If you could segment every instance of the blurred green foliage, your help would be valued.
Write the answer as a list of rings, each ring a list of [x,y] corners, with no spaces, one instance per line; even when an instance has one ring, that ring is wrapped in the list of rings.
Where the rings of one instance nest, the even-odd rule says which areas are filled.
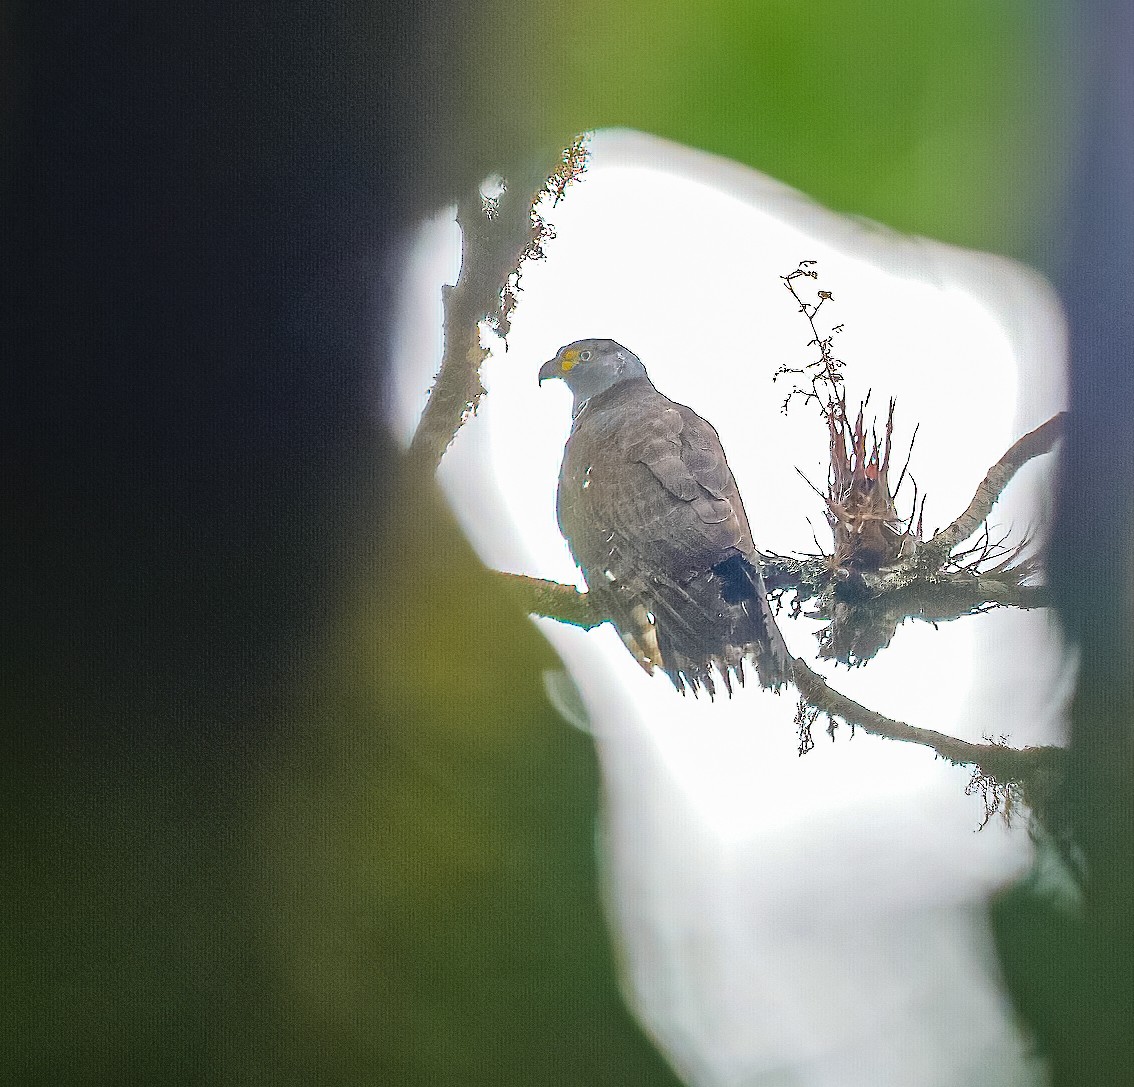
[[[260,894],[278,907],[278,930],[268,938],[300,1049],[318,1053],[322,1038],[339,1034],[337,1082],[362,1083],[377,1068],[390,1084],[667,1084],[675,1081],[621,1006],[600,905],[593,849],[599,773],[590,739],[555,716],[542,693],[541,670],[556,663],[551,652],[478,563],[439,499],[409,486],[391,496],[392,507],[404,512],[361,557],[348,582],[360,589],[336,643],[329,647],[311,709],[321,722],[322,744],[278,777],[261,836],[272,848]],[[355,1024],[369,1022],[374,1033],[360,1045]]]
[[[904,4],[866,4],[853,0],[806,4],[793,0],[719,0],[693,5],[680,0],[520,4],[497,0],[471,29],[472,48],[462,54],[472,88],[466,129],[499,161],[548,134],[611,126],[633,127],[747,163],[839,210],[876,219],[900,230],[1010,253],[1027,253],[1058,192],[1065,168],[1064,123],[1069,110],[1064,51],[1057,34],[1062,9],[1049,0],[990,4],[971,0],[946,5],[920,0]]]

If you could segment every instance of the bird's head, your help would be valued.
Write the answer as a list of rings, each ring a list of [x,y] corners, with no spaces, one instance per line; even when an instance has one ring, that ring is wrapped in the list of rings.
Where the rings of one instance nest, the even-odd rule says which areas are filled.
[[[574,395],[575,414],[588,399],[621,381],[636,377],[646,377],[645,367],[635,354],[612,339],[589,338],[579,340],[559,349],[554,358],[544,363],[539,372],[539,382],[552,378],[562,379]]]

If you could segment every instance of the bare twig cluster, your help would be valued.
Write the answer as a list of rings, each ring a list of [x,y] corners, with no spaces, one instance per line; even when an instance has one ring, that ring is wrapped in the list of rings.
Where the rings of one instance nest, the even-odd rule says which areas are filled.
[[[834,301],[832,292],[816,287],[814,302],[801,296],[797,283],[803,279],[818,280],[817,261],[802,261],[794,271],[781,278],[811,330],[807,348],[818,348],[818,357],[799,369],[782,364],[773,375],[773,381],[792,374],[796,379],[781,409],[787,413],[794,399],[817,405],[826,421],[829,441],[829,467],[826,493],[807,481],[825,503],[825,516],[835,541],[828,560],[835,569],[875,571],[892,565],[910,551],[910,544],[920,538],[922,521],[915,492],[910,516],[903,518],[897,510],[897,496],[907,475],[916,428],[897,485],[891,490],[889,479],[896,402],[891,399],[881,439],[874,425],[867,426],[866,413],[871,393],[861,402],[853,419],[847,405],[844,372],[846,363],[833,352],[834,337],[845,327],[839,323],[823,336],[816,319],[821,307]]]
[[[781,279],[810,326],[812,337],[806,346],[819,348],[819,357],[801,367],[792,367],[783,363],[773,374],[773,382],[788,375],[804,381],[802,385],[796,380],[785,399],[781,410],[786,414],[792,401],[797,397],[805,403],[814,402],[824,411],[828,411],[833,398],[837,397],[844,380],[843,376],[844,362],[833,353],[834,336],[842,331],[843,325],[836,325],[825,335],[821,335],[816,320],[819,311],[826,302],[833,301],[833,295],[825,290],[816,290],[816,301],[810,302],[800,297],[796,282],[802,278],[817,280],[816,261],[803,259],[795,270]]]
[[[830,466],[826,493],[809,484],[823,500],[833,540],[829,551],[793,557],[768,555],[765,576],[774,595],[782,601],[789,593],[795,615],[808,603],[807,615],[828,622],[817,634],[821,656],[854,666],[864,664],[890,643],[898,625],[910,617],[938,623],[999,606],[1043,606],[1044,590],[1030,583],[1038,572],[1038,562],[1025,555],[1028,540],[1008,547],[1006,536],[993,541],[986,520],[1000,492],[1023,463],[1053,447],[1063,420],[1059,415],[1019,441],[993,466],[965,512],[928,542],[922,538],[924,495],[919,506],[916,484],[909,514],[904,517],[898,513],[897,497],[908,473],[916,431],[897,483],[891,491],[889,480],[896,403],[890,401],[882,436],[865,423],[869,393],[852,419],[846,400],[843,363],[832,351],[833,336],[844,327],[838,324],[824,336],[815,317],[834,295],[819,289],[813,302],[801,297],[797,283],[818,278],[814,261],[806,261],[782,278],[812,333],[807,346],[819,348],[818,357],[799,370],[781,366],[774,376],[805,375],[807,382],[795,385],[784,404],[785,412],[794,397],[817,404],[826,418],[830,450]],[[982,528],[985,533],[975,546],[958,552],[957,547]]]

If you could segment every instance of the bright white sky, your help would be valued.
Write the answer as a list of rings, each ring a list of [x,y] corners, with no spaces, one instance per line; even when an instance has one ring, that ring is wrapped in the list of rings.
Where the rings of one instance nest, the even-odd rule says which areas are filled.
[[[544,262],[527,265],[506,353],[498,342],[482,376],[489,395],[446,455],[439,477],[465,530],[489,566],[582,584],[555,522],[558,465],[570,425],[570,394],[560,383],[537,387],[538,367],[562,345],[585,336],[610,336],[639,354],[659,390],[698,411],[716,426],[739,484],[758,548],[783,552],[813,550],[809,518],[822,542],[829,542],[820,502],[795,469],[822,486],[826,475],[826,429],[819,415],[799,405],[781,414],[786,388],[771,383],[776,367],[810,362],[809,329],[780,280],[803,259],[816,260],[820,286],[835,295],[819,316],[846,329],[836,340],[852,402],[872,387],[872,407],[897,397],[895,460],[900,468],[914,425],[921,424],[910,470],[926,500],[926,530],[944,526],[964,508],[985,471],[1015,439],[1062,407],[1063,328],[1055,297],[1041,278],[1009,261],[908,237],[821,209],[791,189],[746,168],[634,132],[601,132],[592,140],[592,166],[549,217],[558,233]],[[754,946],[763,974],[705,978],[700,998],[689,1003],[680,945],[708,900],[756,917],[795,901],[886,911],[973,901],[1027,864],[1027,834],[994,823],[977,835],[981,801],[962,795],[969,775],[916,747],[846,733],[797,759],[792,719],[796,699],[749,689],[733,701],[681,698],[663,675],[645,677],[609,626],[588,633],[540,619],[537,624],[564,658],[589,710],[606,777],[613,910],[630,929],[650,901],[667,901],[651,947],[631,945],[627,965],[642,1015],[693,1081],[723,1085],[776,1058],[777,1034],[735,1028],[754,1019],[776,973],[772,950]],[[888,715],[970,739],[1006,734],[1016,746],[1057,740],[1067,675],[1047,616],[1003,611],[940,626],[907,623],[873,663],[853,672],[815,662],[815,622],[780,620],[788,643],[847,694]],[[450,211],[423,226],[405,275],[389,423],[408,442],[441,354],[441,283],[455,281],[460,240]],[[992,521],[1021,530],[1043,521],[1043,483],[1052,465],[1036,463],[1013,484]],[[797,996],[811,1032],[836,984],[817,973],[814,992]],[[798,982],[797,957],[785,956],[777,1002]],[[691,880],[704,889],[685,917],[675,902]],[[834,1002],[830,1018],[853,1030],[847,1007]],[[865,967],[847,960],[848,978]]]

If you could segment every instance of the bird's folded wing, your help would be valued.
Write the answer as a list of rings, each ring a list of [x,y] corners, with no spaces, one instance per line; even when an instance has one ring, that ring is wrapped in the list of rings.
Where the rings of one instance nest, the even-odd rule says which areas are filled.
[[[684,528],[700,526],[707,541],[718,547],[745,546],[748,528],[735,485],[716,431],[706,422],[689,409],[678,406],[666,406],[659,410],[644,412],[632,420],[620,436],[626,460],[644,464],[668,494],[680,502],[669,504],[671,514],[686,522]],[[668,531],[675,529],[671,516]]]

